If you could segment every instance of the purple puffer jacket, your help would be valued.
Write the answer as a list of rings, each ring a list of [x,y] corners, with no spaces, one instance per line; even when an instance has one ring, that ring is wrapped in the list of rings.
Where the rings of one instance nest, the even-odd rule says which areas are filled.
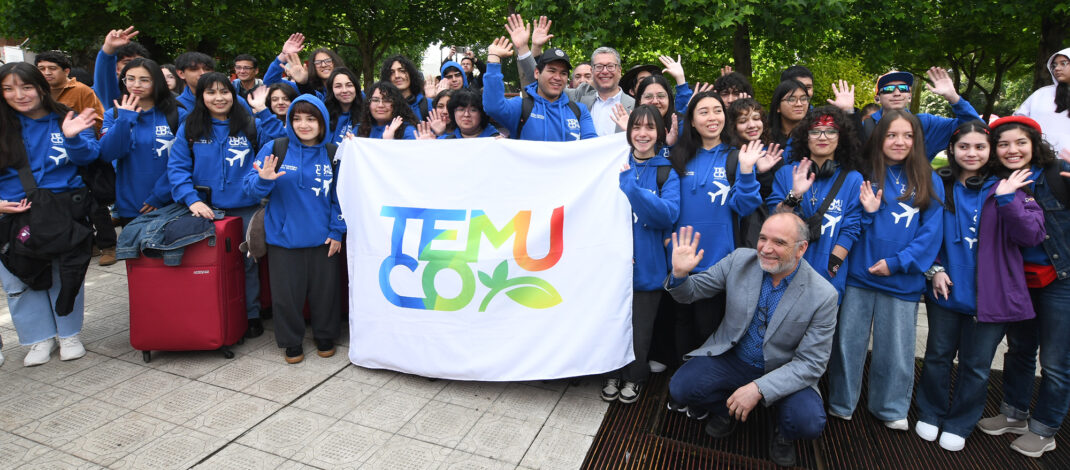
[[[977,320],[981,322],[1013,322],[1035,318],[1035,314],[1026,283],[1020,247],[1036,246],[1043,242],[1045,236],[1044,215],[1042,210],[1032,197],[1028,197],[1021,191],[1015,191],[1012,202],[999,206],[993,189],[986,199],[982,209],[978,237],[977,288]]]

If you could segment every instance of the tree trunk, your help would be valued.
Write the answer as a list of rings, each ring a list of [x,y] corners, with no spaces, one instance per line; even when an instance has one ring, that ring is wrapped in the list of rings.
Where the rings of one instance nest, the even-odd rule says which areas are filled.
[[[364,90],[366,90],[379,79],[375,69],[374,52],[371,46],[364,43],[361,43],[358,51],[360,55],[364,82]]]
[[[1070,20],[1070,15],[1059,15],[1054,13],[1050,15],[1044,15],[1041,21],[1041,37],[1034,69],[1033,90],[1052,84],[1052,77],[1047,67],[1047,62],[1051,55],[1062,49],[1067,36],[1067,24]]]
[[[733,39],[733,48],[734,70],[737,72],[750,79],[752,74],[751,47],[749,32],[749,27],[746,22],[742,22],[736,26]]]

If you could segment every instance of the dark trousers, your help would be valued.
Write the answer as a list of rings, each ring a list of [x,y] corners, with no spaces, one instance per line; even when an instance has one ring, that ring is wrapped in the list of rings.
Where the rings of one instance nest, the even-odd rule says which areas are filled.
[[[117,244],[117,236],[115,226],[112,222],[110,211],[106,205],[102,204],[98,204],[95,210],[90,213],[90,220],[95,230],[94,241],[95,245],[101,249],[115,248]]]
[[[650,350],[653,333],[653,326],[657,315],[659,302],[663,292],[661,289],[657,291],[633,291],[632,327],[633,333],[633,348],[635,360],[618,370],[607,374],[611,377],[617,377],[627,382],[644,383],[648,378],[650,373],[648,361],[648,354]]]
[[[719,356],[699,356],[686,361],[671,378],[669,388],[672,399],[689,407],[704,409],[722,416],[728,416],[727,399],[739,388],[762,376],[764,371],[740,360],[734,352],[730,351]],[[825,428],[826,418],[822,398],[813,388],[806,387],[779,400],[771,405],[776,407],[777,416],[776,420],[780,435],[788,440],[817,439]]]
[[[698,348],[714,333],[721,323],[725,314],[726,297],[724,292],[713,297],[699,300],[689,304],[677,304],[675,331],[676,349],[677,357],[681,358],[686,354]]]
[[[306,299],[310,307],[311,323],[314,338],[335,340],[339,335],[341,328],[341,263],[345,262],[342,252],[328,258],[328,245],[309,248],[291,249],[268,245],[269,271],[276,340],[279,348],[301,346],[305,330],[303,310]]]

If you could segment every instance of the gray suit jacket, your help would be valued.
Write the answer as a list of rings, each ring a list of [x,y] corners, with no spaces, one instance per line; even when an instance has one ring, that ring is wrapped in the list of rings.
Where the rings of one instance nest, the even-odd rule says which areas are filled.
[[[805,387],[816,388],[817,381],[825,371],[830,356],[836,323],[837,293],[834,287],[820,275],[804,260],[800,260],[798,271],[784,293],[767,327],[763,343],[765,374],[755,381],[761,390],[766,406]],[[731,350],[742,338],[751,322],[757,306],[764,273],[761,269],[756,250],[747,248],[738,248],[706,271],[691,275],[679,286],[668,289],[669,277],[664,283],[674,299],[682,303],[690,303],[699,299],[711,297],[723,291],[728,293],[725,317],[715,333],[699,348],[686,356],[718,356]]]
[[[586,105],[589,110],[592,109],[594,104],[598,98],[598,92],[594,87],[585,83],[576,88],[566,88],[565,92],[569,100]],[[533,55],[530,55],[524,59],[517,61],[519,75],[521,80],[522,89],[526,89],[527,85],[534,82],[534,72],[536,67],[536,63]],[[626,93],[622,93],[621,98],[621,103],[629,113],[635,108],[635,99]],[[616,132],[622,132],[625,130],[617,126]]]

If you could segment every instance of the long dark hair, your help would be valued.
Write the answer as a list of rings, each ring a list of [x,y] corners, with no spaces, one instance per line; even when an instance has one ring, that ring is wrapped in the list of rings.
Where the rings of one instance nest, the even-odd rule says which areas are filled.
[[[853,125],[844,112],[835,106],[827,105],[809,111],[792,132],[791,160],[795,162],[800,161],[804,158],[810,158],[811,152],[808,143],[810,127],[819,119],[824,116],[831,116],[839,132],[836,149],[833,158],[841,168],[847,171],[866,171],[861,159],[861,145],[856,137]]]
[[[391,68],[395,62],[399,62],[406,71],[409,77],[410,85],[408,90],[412,98],[422,94],[425,84],[423,76],[413,62],[407,58],[401,55],[393,55],[384,60],[380,72],[380,81],[391,83]]]
[[[237,102],[238,95],[228,77],[222,73],[216,72],[204,73],[199,79],[196,90],[194,108],[186,118],[186,139],[211,141],[214,137],[211,114],[204,103],[203,96],[205,91],[217,83],[222,84],[233,96],[232,104],[227,116],[229,131],[228,135],[235,136],[245,131],[250,124],[254,122],[252,117],[246,109]],[[251,141],[258,136],[245,136]]]
[[[1060,113],[1070,108],[1070,83],[1060,82],[1056,85],[1055,98],[1055,112]],[[1070,113],[1066,114],[1070,117]]]
[[[174,64],[165,64],[161,65],[161,69],[166,69],[170,71],[175,80],[175,87],[171,89],[172,93],[176,95],[180,94],[185,90],[186,84],[184,80],[178,76],[176,68]]]
[[[989,139],[992,155],[996,157],[996,150],[998,145],[999,137],[1005,132],[1012,129],[1018,129],[1023,131],[1031,142],[1032,150],[1030,165],[1045,169],[1052,165],[1058,165],[1058,160],[1053,149],[1042,136],[1041,132],[1030,126],[1015,122],[1010,122],[991,129],[991,133]],[[1003,166],[998,158],[989,158],[990,164],[993,164],[994,172],[999,178],[1007,178],[1011,172]],[[1034,175],[1038,177],[1043,175]]]
[[[450,130],[457,129],[456,122],[455,113],[458,108],[471,106],[476,108],[480,114],[480,120],[479,127],[481,132],[490,124],[490,118],[483,109],[482,102],[482,94],[463,87],[462,89],[451,92],[450,99],[447,104],[447,110],[451,120],[449,126]]]
[[[984,122],[977,120],[971,120],[961,124],[952,132],[947,148],[948,166],[937,171],[945,185],[944,209],[952,213],[956,212],[954,197],[953,183],[958,180],[963,170],[955,155],[955,146],[962,137],[972,133],[981,133],[988,140],[990,136],[990,130]],[[994,155],[994,146],[989,142],[989,158],[985,165],[980,168],[979,175],[983,180],[989,172],[994,169],[992,160],[999,160]]]
[[[635,147],[632,141],[632,131],[635,126],[640,123],[651,122],[657,131],[657,135],[655,148],[655,152],[666,144],[666,129],[660,113],[655,106],[647,104],[635,107],[629,117],[626,132],[626,139],[634,154]]]
[[[330,122],[329,131],[333,133],[337,124],[340,114],[342,114],[342,105],[335,96],[333,89],[335,78],[339,75],[345,75],[351,80],[355,87],[355,97],[350,107],[351,121],[358,121],[352,118],[359,114],[363,108],[363,101],[361,95],[361,88],[356,74],[346,67],[338,67],[336,66],[329,77],[326,83],[326,91],[324,103],[330,117]]]
[[[152,94],[153,96],[153,107],[164,113],[165,116],[178,115],[174,113],[180,105],[175,98],[167,84],[162,72],[162,68],[153,60],[145,58],[136,58],[128,62],[121,71],[119,79],[121,96],[129,94],[125,84],[125,78],[128,71],[134,68],[144,68],[149,74],[153,82]],[[168,121],[173,130],[177,129],[178,122],[172,123]]]
[[[276,114],[272,108],[271,103],[271,97],[274,92],[279,91],[283,93],[291,103],[299,96],[298,92],[289,84],[285,82],[278,82],[271,85],[268,89],[266,100],[267,106],[271,111],[271,113],[285,122],[286,118],[285,112],[280,115]]]
[[[646,88],[652,84],[657,84],[662,86],[668,95],[667,102],[667,110],[662,116],[663,125],[667,129],[671,124],[671,117],[675,110],[675,100],[673,90],[669,85],[664,76],[660,74],[654,74],[645,78],[639,83],[635,98],[636,105],[638,105]],[[683,124],[683,120],[679,120],[679,125]]]
[[[676,144],[670,152],[670,160],[674,168],[681,177],[686,171],[686,167],[690,160],[694,158],[702,144],[702,137],[691,123],[694,122],[694,114],[699,102],[706,98],[713,98],[723,106],[723,100],[717,92],[711,90],[698,93],[693,96],[688,106],[686,116],[684,121],[688,123],[684,132],[680,135]],[[724,134],[723,126],[721,136],[725,135]],[[721,142],[724,143],[723,137]]]
[[[321,53],[329,55],[333,65],[332,74],[334,69],[346,66],[343,60],[334,50],[320,47],[314,50],[309,56],[306,62],[306,67],[309,72],[308,79],[308,84],[315,90],[324,89],[326,86],[325,81],[319,77],[314,62],[316,56]],[[356,79],[353,83],[357,83]]]
[[[739,148],[748,141],[737,133],[736,124],[738,120],[741,116],[747,116],[748,120],[752,112],[758,112],[763,123],[763,129],[759,139],[761,143],[770,143],[770,128],[768,116],[765,110],[758,101],[753,98],[740,98],[733,102],[728,108],[726,115],[726,121],[725,128],[727,139],[730,145]]]
[[[780,106],[782,101],[796,90],[801,89],[810,96],[804,84],[794,79],[783,81],[775,88],[770,105],[769,112],[769,118],[771,137],[773,141],[783,146],[789,137],[782,129]]]
[[[21,130],[21,122],[17,116],[21,113],[10,107],[6,100],[0,100],[0,169],[17,168],[27,163],[27,158]],[[14,62],[0,66],[0,83],[10,75],[15,75],[23,82],[31,85],[35,88],[44,109],[59,116],[62,120],[70,110],[67,106],[60,103],[51,96],[50,86],[41,72],[31,64],[23,62]]]
[[[415,126],[419,121],[400,92],[392,83],[380,81],[373,84],[367,91],[367,99],[364,103],[364,107],[360,117],[358,136],[363,137],[369,137],[372,127],[379,125],[372,116],[370,108],[372,96],[377,89],[382,99],[389,99],[392,104],[392,114],[391,119],[401,115],[405,124]],[[397,128],[394,139],[401,139],[404,135],[404,125]]]
[[[871,181],[884,187],[886,168],[884,159],[883,146],[888,130],[893,122],[899,119],[904,119],[911,125],[913,136],[912,148],[903,163],[904,171],[908,179],[905,193],[895,199],[906,202],[913,196],[913,206],[924,212],[932,201],[939,200],[932,183],[932,169],[925,153],[923,129],[917,117],[904,110],[885,110],[871,137],[867,142],[864,149],[864,160],[868,162],[870,167],[867,175]]]

